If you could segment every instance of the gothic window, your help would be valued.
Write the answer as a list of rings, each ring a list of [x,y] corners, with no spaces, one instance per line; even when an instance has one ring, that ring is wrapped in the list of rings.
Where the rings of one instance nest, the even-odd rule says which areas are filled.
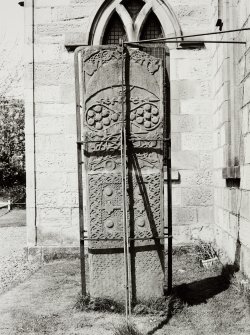
[[[152,11],[148,16],[147,20],[145,22],[141,32],[140,40],[156,39],[159,38],[163,37],[163,34],[161,25],[158,19],[155,14]],[[154,56],[159,58],[163,58],[164,57],[164,53],[162,48],[144,48],[143,50]]]
[[[161,25],[158,19],[154,13],[152,11],[148,16],[148,17],[145,23],[144,24],[141,34],[141,40],[150,39],[154,39],[158,38],[163,37],[163,35]]]
[[[127,40],[126,35],[123,24],[118,14],[116,13],[114,13],[111,18],[107,26],[103,39],[103,43],[104,45],[111,44],[119,44],[120,37],[121,38],[123,38],[125,40]]]
[[[168,5],[167,1],[151,0],[107,0],[102,2],[102,4],[96,13],[88,33],[88,43],[93,45],[110,44],[117,44],[122,37],[128,41],[138,41],[144,38],[150,39],[151,38],[166,37],[176,35],[181,35],[181,29],[177,19]],[[174,45],[170,45],[170,47],[174,47]]]

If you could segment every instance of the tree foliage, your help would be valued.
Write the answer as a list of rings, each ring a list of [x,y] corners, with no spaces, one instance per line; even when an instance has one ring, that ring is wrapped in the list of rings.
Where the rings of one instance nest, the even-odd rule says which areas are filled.
[[[24,122],[24,105],[22,100],[13,100],[1,99],[0,102],[0,185],[1,189],[16,189],[20,188],[23,189],[25,185],[25,145]]]

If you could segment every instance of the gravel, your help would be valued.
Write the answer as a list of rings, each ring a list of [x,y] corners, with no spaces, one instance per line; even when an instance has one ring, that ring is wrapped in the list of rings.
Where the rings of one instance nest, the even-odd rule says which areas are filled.
[[[27,254],[25,249],[26,245],[26,226],[15,226],[16,222],[14,213],[11,213],[11,217],[13,218],[13,223],[11,227],[11,220],[7,218],[9,214],[6,215],[6,223],[8,220],[8,226],[1,225],[3,221],[3,216],[1,219],[0,226],[0,293],[2,293],[9,289],[15,285],[23,281],[33,273],[40,267],[39,263],[35,262],[28,261]],[[17,211],[16,216],[20,218],[21,211]]]

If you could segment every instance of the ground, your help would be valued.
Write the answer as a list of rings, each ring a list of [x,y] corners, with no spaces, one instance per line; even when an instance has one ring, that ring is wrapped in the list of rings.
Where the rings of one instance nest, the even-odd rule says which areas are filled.
[[[19,209],[15,209],[8,213],[6,209],[1,209],[0,212],[0,293],[5,291],[17,283],[24,280],[31,274],[38,269],[39,265],[40,264],[29,262],[27,258],[27,254],[25,249],[26,243],[26,217],[25,210]]]
[[[124,317],[118,314],[94,312],[82,312],[73,308],[79,299],[80,285],[80,267],[79,260],[65,260],[46,264],[26,281],[2,295],[0,301],[0,335],[32,335],[36,334],[43,335],[47,334],[62,335],[113,335],[115,327],[124,322]],[[182,301],[178,306],[170,303],[168,312],[164,315],[138,316],[133,316],[131,321],[136,325],[143,335],[161,335],[165,334],[192,335],[231,334],[244,335],[250,333],[250,306],[247,294],[243,292],[233,280],[230,286],[226,276],[221,275],[221,265],[211,269],[205,269],[200,266],[192,252],[180,251],[174,254],[174,276],[175,293]]]

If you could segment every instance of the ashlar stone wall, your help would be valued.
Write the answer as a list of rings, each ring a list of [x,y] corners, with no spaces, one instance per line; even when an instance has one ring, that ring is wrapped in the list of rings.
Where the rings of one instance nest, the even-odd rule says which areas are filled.
[[[79,242],[76,139],[74,71],[74,54],[65,48],[65,42],[86,44],[88,28],[93,19],[93,12],[102,4],[104,0],[34,0],[34,37],[32,26],[32,0],[25,0],[26,52],[26,73],[25,84],[26,118],[27,183],[28,246],[54,247],[62,246],[66,247],[77,246]],[[211,66],[211,48],[192,50],[176,49],[172,44],[170,53],[172,110],[173,195],[174,243],[187,243],[196,238],[212,239],[213,217],[213,183],[212,178],[213,126],[212,122],[213,108],[211,90],[212,85]],[[170,0],[164,1],[172,10],[184,34],[205,32],[211,29],[211,2],[206,0]],[[162,6],[162,1],[155,0],[158,6]]]
[[[214,114],[213,118],[215,127],[214,138],[214,172],[213,176],[214,184],[215,237],[218,249],[222,251],[225,257],[225,262],[236,262],[245,274],[250,275],[250,121],[249,105],[250,101],[249,89],[250,85],[250,72],[249,49],[250,35],[248,31],[223,36],[219,38],[226,40],[232,39],[246,41],[247,45],[217,45],[213,53],[213,78]],[[250,19],[250,2],[246,0],[224,1],[222,18],[224,23],[223,30],[249,27]],[[212,1],[216,12],[217,1]]]

